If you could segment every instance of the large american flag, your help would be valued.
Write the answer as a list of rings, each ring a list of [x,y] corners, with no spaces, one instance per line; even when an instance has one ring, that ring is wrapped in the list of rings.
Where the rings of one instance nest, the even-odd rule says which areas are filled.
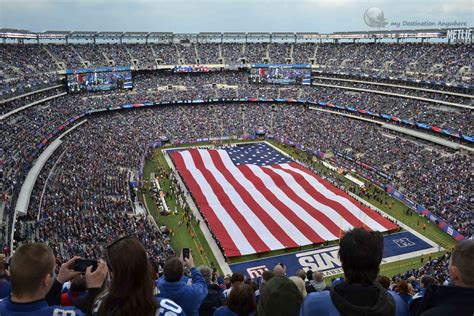
[[[371,230],[386,231],[398,227],[377,213],[361,204],[348,195],[265,143],[261,142],[214,150],[206,149],[188,149],[171,152],[170,156],[194,198],[199,208],[228,257],[245,255],[301,246],[339,239],[343,231],[355,227],[364,227]]]

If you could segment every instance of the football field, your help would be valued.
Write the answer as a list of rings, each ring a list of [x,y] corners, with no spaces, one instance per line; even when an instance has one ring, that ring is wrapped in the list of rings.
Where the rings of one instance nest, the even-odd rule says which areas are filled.
[[[238,269],[244,272],[255,267],[271,269],[274,259],[277,263],[286,260],[279,256],[291,256],[295,258],[302,258],[306,256],[296,254],[312,253],[314,262],[297,259],[289,259],[289,269],[306,268],[315,267],[314,264],[329,267],[328,263],[332,262],[334,267],[327,270],[326,275],[334,275],[340,272],[340,267],[337,267],[337,261],[330,259],[327,254],[334,254],[335,249],[327,250],[337,245],[337,238],[322,245],[311,243],[294,247],[283,247],[272,250],[239,255],[228,258],[227,262],[223,262],[221,249],[216,245],[215,238],[210,234],[204,219],[197,221],[198,217],[190,224],[195,233],[190,235],[186,228],[179,225],[179,216],[170,215],[166,216],[159,215],[149,196],[145,193],[143,197],[146,202],[158,225],[166,224],[175,232],[171,239],[171,245],[178,251],[185,246],[191,248],[198,264],[206,264],[217,268],[221,271],[226,273]],[[388,275],[405,271],[408,269],[421,266],[424,260],[442,254],[444,249],[449,249],[456,243],[451,238],[419,216],[406,216],[404,212],[404,206],[387,195],[386,199],[392,203],[390,208],[384,203],[361,198],[352,194],[346,196],[351,202],[363,208],[376,209],[386,217],[390,217],[402,227],[402,232],[385,236],[387,245],[393,248],[387,254],[397,254],[389,256],[385,254],[381,269],[381,273]],[[187,145],[176,148],[166,148],[169,154],[163,154],[162,150],[156,150],[152,159],[146,162],[144,173],[146,175],[152,171],[165,170],[169,171],[176,168],[172,158],[174,154],[185,151],[190,151],[192,146]],[[274,142],[264,143],[295,162],[305,154],[293,148],[280,145]],[[333,177],[338,177],[337,173],[333,173],[319,163],[315,163],[312,173],[319,178],[319,174],[329,174]],[[199,200],[193,194],[188,201],[192,209],[197,210],[198,201],[202,202],[203,199]],[[171,196],[167,194],[166,198],[171,208],[176,208],[176,203]],[[170,187],[166,179],[159,180],[164,190]],[[202,143],[201,149],[210,147],[215,150],[210,143]],[[359,216],[363,226],[367,216]],[[397,234],[405,234],[393,239],[386,239],[390,236],[397,236]],[[235,162],[235,168],[240,167],[239,162]],[[306,266],[299,264],[301,262],[308,262]],[[256,226],[251,226],[257,235]],[[426,225],[422,229],[420,221]],[[340,222],[334,221],[335,226],[341,223]],[[320,258],[327,258],[328,262]],[[400,251],[394,251],[398,247]]]
[[[321,178],[265,142],[259,142],[250,144],[240,144],[214,149],[205,148],[174,150],[169,154],[201,214],[228,258],[283,249],[292,249],[309,245],[320,245],[326,242],[338,240],[344,231],[357,227],[384,232],[397,230],[398,226],[365,205],[359,202],[323,178]]]

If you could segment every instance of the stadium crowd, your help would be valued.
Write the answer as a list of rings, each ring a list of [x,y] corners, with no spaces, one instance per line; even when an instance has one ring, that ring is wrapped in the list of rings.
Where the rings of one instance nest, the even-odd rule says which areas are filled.
[[[472,49],[471,45],[459,45],[404,43],[400,44],[346,43],[335,44],[325,43],[299,43],[295,44],[281,43],[268,44],[264,43],[214,43],[201,44],[189,43],[185,44],[82,44],[59,45],[55,44],[16,44],[0,45],[1,66],[0,83],[0,96],[49,82],[57,80],[56,72],[67,69],[132,65],[138,69],[155,69],[159,65],[198,64],[216,64],[267,63],[314,63],[326,72],[392,76],[408,78],[472,84],[472,67],[469,53]]]
[[[330,85],[336,85],[342,87],[354,88],[372,90],[413,96],[437,100],[445,102],[449,102],[461,104],[471,105],[472,101],[472,98],[468,96],[462,96],[454,94],[443,94],[431,91],[428,89],[423,90],[419,89],[413,89],[413,87],[403,85],[381,85],[377,82],[365,82],[343,81],[326,77],[321,78],[316,76],[312,82],[315,83]]]
[[[60,95],[61,93],[65,93],[64,89],[61,85],[60,87],[47,89],[46,91],[41,92],[37,92],[33,94],[20,98],[5,102],[1,105],[0,112],[0,116],[10,112],[20,108],[26,105],[28,105],[38,101],[41,101],[49,97],[56,96]]]
[[[210,106],[180,106],[175,108],[167,107],[161,109],[165,115],[155,124],[165,127],[158,133],[174,141],[191,141],[203,137],[229,135],[252,135],[257,128],[262,128],[270,132],[277,133],[310,149],[344,154],[346,160],[337,155],[332,159],[352,169],[361,169],[360,165],[350,161],[346,157],[356,158],[389,176],[385,177],[377,176],[383,185],[393,184],[411,198],[445,219],[463,234],[469,236],[473,235],[471,206],[469,198],[469,156],[454,153],[438,148],[433,149],[409,138],[390,134],[370,124],[353,120],[348,122],[345,118],[316,111],[307,111],[304,107],[295,105],[231,104],[217,104]],[[334,89],[301,89],[297,87],[274,87],[239,84],[240,80],[245,80],[245,73],[239,72],[217,73],[204,74],[164,75],[137,74],[136,79],[136,89],[128,93],[118,91],[87,94],[80,97],[69,95],[45,102],[22,111],[5,121],[1,128],[6,141],[3,148],[4,199],[6,206],[5,218],[13,205],[23,179],[39,151],[36,145],[56,127],[64,123],[67,119],[87,110],[148,101],[166,101],[212,97],[233,98],[237,96],[292,97],[296,95],[336,102],[353,102],[353,96],[335,94]],[[393,109],[389,106],[377,96],[364,94],[368,103],[395,112],[399,102],[391,102]],[[473,126],[463,115],[445,116],[444,119],[458,122],[462,125]],[[138,134],[149,126],[145,118],[138,117]],[[184,86],[186,90],[168,89],[166,82],[178,86]],[[29,102],[25,100],[5,105],[15,107]],[[118,131],[113,123],[109,130]],[[227,84],[226,88],[221,88],[220,83]],[[430,159],[422,158],[429,154]]]
[[[192,254],[170,255],[164,261],[162,270],[156,269],[156,263],[146,252],[146,245],[133,235],[125,235],[103,244],[95,266],[90,261],[85,269],[79,268],[77,264],[81,257],[75,256],[68,260],[57,261],[51,248],[45,243],[28,243],[19,247],[5,266],[5,256],[0,257],[0,314],[5,315],[36,315],[45,316],[62,314],[75,315],[144,315],[181,316],[185,315],[204,316],[230,316],[357,315],[403,316],[414,315],[428,316],[450,313],[457,315],[471,315],[474,311],[470,299],[474,293],[473,261],[474,240],[459,241],[452,252],[431,261],[414,273],[408,271],[404,276],[391,279],[379,274],[383,251],[383,236],[378,232],[369,232],[358,227],[345,233],[341,240],[338,253],[345,276],[326,282],[321,272],[308,270],[287,271],[287,267],[279,262],[271,271],[266,271],[258,278],[248,279],[239,271],[225,277],[205,266],[196,267]],[[448,278],[433,274],[440,272],[435,266],[448,270]]]
[[[26,245],[17,249],[18,267],[38,262],[28,262],[28,251],[38,254],[40,269],[15,280],[15,268],[10,269],[15,302],[30,302],[46,298],[40,305],[50,314],[49,306],[57,305],[59,284],[78,276],[71,271],[71,258],[103,258],[105,252],[109,257],[93,272],[89,270],[85,276],[87,290],[80,309],[88,314],[100,315],[115,302],[126,299],[115,295],[131,271],[147,271],[147,258],[152,262],[160,276],[153,291],[163,293],[162,299],[155,299],[144,274],[137,278],[136,291],[142,294],[129,297],[127,308],[140,302],[147,306],[145,314],[158,308],[179,315],[198,315],[199,306],[211,306],[206,315],[225,315],[243,314],[274,315],[275,310],[284,311],[277,298],[292,297],[295,301],[287,306],[301,315],[310,315],[318,305],[341,310],[346,303],[327,304],[329,296],[304,298],[311,284],[321,289],[321,275],[316,273],[294,278],[276,277],[265,279],[262,285],[240,277],[222,299],[224,281],[217,285],[217,277],[203,267],[196,269],[191,258],[166,260],[175,253],[169,244],[169,232],[156,227],[153,220],[134,209],[133,183],[139,176],[139,168],[149,145],[162,137],[173,143],[191,142],[201,138],[225,136],[251,137],[257,129],[263,129],[278,139],[286,139],[303,146],[307,151],[324,153],[326,159],[337,165],[366,174],[382,185],[393,185],[411,199],[423,205],[468,238],[474,235],[471,190],[471,155],[453,151],[384,129],[373,124],[307,108],[301,105],[254,103],[221,103],[209,105],[177,105],[93,115],[82,125],[63,138],[62,144],[44,166],[34,186],[27,214],[16,222],[15,241]],[[0,45],[0,98],[7,98],[58,82],[56,71],[73,68],[134,64],[139,69],[152,69],[158,64],[215,63],[265,62],[284,63],[315,63],[334,73],[348,69],[363,74],[387,74],[412,78],[460,82],[472,76],[472,69],[460,75],[470,63],[469,54],[470,45],[441,45],[401,44],[402,53],[395,53],[394,44],[250,44],[222,44],[84,45]],[[393,97],[326,86],[284,87],[249,84],[247,71],[233,71],[186,74],[146,71],[135,73],[133,91],[112,91],[61,96],[48,101],[43,99],[65,92],[64,88],[55,88],[1,104],[0,114],[4,114],[36,101],[41,103],[19,112],[2,122],[0,129],[4,140],[1,149],[2,200],[3,222],[12,225],[14,205],[24,179],[42,149],[37,145],[56,128],[74,116],[89,110],[144,102],[237,97],[304,98],[357,107],[474,134],[471,111],[442,107],[433,102]],[[391,280],[391,288],[409,296],[409,285],[419,292],[428,274],[439,284],[463,282],[450,266],[451,253],[433,260],[419,270],[412,270]],[[399,88],[376,87],[381,90],[470,105],[470,98]],[[135,263],[109,253],[106,244],[112,247],[116,238],[133,234],[135,239],[116,242],[136,255]],[[25,291],[24,278],[29,277],[44,281],[37,292]],[[57,284],[52,281],[50,254],[64,265],[56,269],[58,274]],[[115,272],[107,291],[100,291],[107,269]],[[374,89],[373,85],[344,82],[343,86]],[[15,303],[2,301],[0,308],[14,308]],[[316,83],[342,85],[338,81],[316,80]],[[0,238],[7,243],[7,230],[2,226]],[[376,289],[380,299],[392,301],[389,296]],[[183,273],[189,275],[190,289],[183,282]],[[404,305],[396,298],[392,307]],[[351,291],[351,282],[346,282],[345,291]],[[374,289],[367,289],[367,296],[374,296]],[[277,267],[273,274],[281,274],[282,267]],[[200,302],[186,301],[199,296]],[[202,293],[215,293],[211,299]],[[352,305],[353,313],[361,311]],[[0,282],[5,274],[0,269]],[[30,242],[45,243],[28,246]],[[207,298],[211,303],[201,305]],[[420,304],[420,309],[431,307]]]
[[[224,84],[232,87],[237,86],[236,96],[241,96],[294,98],[298,97],[354,107],[378,113],[390,114],[405,119],[437,125],[442,128],[447,128],[470,135],[474,134],[471,111],[467,109],[448,107],[425,101],[382,95],[367,92],[351,91],[336,87],[318,86],[300,88],[296,87],[287,88],[263,86],[258,86],[246,83],[248,74],[242,70],[237,72],[216,72],[192,74],[184,74],[177,76],[172,73],[165,73],[161,76],[157,76],[151,73],[138,74],[135,78],[137,83],[144,83],[147,88],[164,87],[168,85],[173,85],[189,87],[201,87],[214,84]],[[472,102],[468,97],[458,97],[454,99],[446,99],[446,94],[430,93],[426,96],[418,90],[420,96],[435,100],[442,99],[446,101],[462,104]],[[396,92],[412,96],[410,89]],[[215,93],[222,97],[221,88]],[[374,89],[369,84],[363,88]],[[355,83],[352,87],[359,87]]]
[[[58,168],[72,171],[72,176],[50,179],[44,195],[45,209],[52,208],[53,213],[67,211],[63,208],[79,202],[70,199],[70,191],[81,197],[89,191],[96,198],[90,204],[107,208],[108,201],[124,206],[124,211],[132,212],[126,197],[128,175],[124,168],[136,172],[146,146],[161,136],[165,136],[173,142],[188,142],[204,137],[217,137],[223,135],[251,135],[255,129],[261,127],[271,129],[273,112],[273,130],[313,149],[336,154],[333,159],[337,164],[345,166],[349,169],[362,169],[359,165],[340,157],[337,153],[363,161],[391,177],[387,179],[376,175],[383,184],[394,183],[403,192],[446,220],[467,237],[472,235],[472,215],[469,211],[469,175],[467,171],[469,156],[444,153],[440,148],[427,148],[425,144],[418,144],[410,140],[387,134],[380,130],[370,131],[368,123],[352,120],[346,123],[344,118],[326,113],[306,110],[302,107],[292,106],[280,106],[273,109],[271,105],[257,104],[246,105],[224,104],[211,107],[186,105],[164,107],[159,110],[143,110],[136,113],[127,112],[111,116],[101,116],[89,119],[87,128],[81,127],[73,133],[78,138],[70,144],[75,148],[67,151],[67,159],[61,161]],[[44,186],[39,181],[32,195],[32,206],[37,208]],[[299,123],[303,117],[303,126],[310,126],[309,122],[318,119],[319,125],[301,130]],[[90,172],[88,167],[94,161],[99,161],[97,173]],[[422,156],[429,154],[433,160],[421,159],[417,156],[411,156],[413,151]],[[49,232],[54,233],[55,218],[52,217]],[[48,175],[50,171],[46,167],[40,175],[40,179]],[[122,197],[110,196],[110,192],[121,193]],[[81,240],[80,235],[73,235],[70,240]],[[39,210],[30,208],[34,218]],[[84,183],[89,183],[90,188],[83,190]],[[453,182],[445,182],[445,178],[452,178]],[[444,184],[442,191],[437,181]],[[125,138],[125,129],[131,133]],[[373,146],[383,140],[383,144]],[[92,153],[88,151],[98,146]],[[393,148],[398,148],[394,156]],[[71,187],[66,185],[72,180]],[[414,187],[418,190],[406,190]],[[142,135],[137,142],[137,135]],[[453,191],[456,197],[453,201]],[[341,126],[345,126],[341,133]]]

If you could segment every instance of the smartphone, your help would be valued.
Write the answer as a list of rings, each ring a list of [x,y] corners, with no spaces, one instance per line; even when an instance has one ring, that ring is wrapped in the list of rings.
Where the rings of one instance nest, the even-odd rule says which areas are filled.
[[[74,271],[82,272],[84,273],[85,272],[87,267],[90,266],[92,266],[92,271],[95,271],[97,268],[98,263],[97,260],[79,259],[77,259],[74,263]]]
[[[183,259],[185,258],[189,259],[190,257],[190,249],[188,248],[183,248],[182,251],[183,255]]]

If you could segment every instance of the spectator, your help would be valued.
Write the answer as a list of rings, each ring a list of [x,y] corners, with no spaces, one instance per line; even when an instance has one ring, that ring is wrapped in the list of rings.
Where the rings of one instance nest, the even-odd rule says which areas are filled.
[[[313,272],[310,268],[308,271],[307,269],[306,276],[308,282],[312,280],[313,280]]]
[[[165,298],[171,299],[181,306],[187,316],[197,316],[199,307],[208,294],[208,287],[201,273],[194,265],[192,254],[190,254],[189,258],[183,258],[181,253],[181,259],[176,257],[171,257],[167,259],[164,265],[164,276],[159,281],[158,285],[160,293],[159,296]],[[185,266],[191,270],[191,276],[192,284],[188,284],[181,281],[184,273],[183,260]]]
[[[264,284],[268,282],[274,275],[275,274],[271,271],[270,271],[267,270],[263,272],[262,277],[262,284]]]
[[[8,272],[8,268],[7,270],[8,265],[7,261],[6,256],[5,254],[0,254],[0,279],[9,279]]]
[[[339,255],[344,272],[345,282],[337,285],[329,291],[318,292],[309,294],[303,303],[301,309],[300,316],[319,315],[398,315],[408,315],[408,306],[400,297],[387,291],[375,282],[383,254],[383,236],[378,232],[369,232],[363,229],[355,228],[344,235],[340,242]]]
[[[260,296],[260,291],[259,287],[257,283],[251,279],[247,279],[243,282],[246,284],[254,291],[255,298],[257,303],[258,303]]]
[[[238,272],[234,272],[236,273],[233,273],[230,279],[230,286],[228,289],[224,290],[224,295],[225,299],[227,299],[234,286],[244,282],[245,278],[245,277],[242,273]]]
[[[263,272],[262,277],[262,278],[259,290],[259,299],[261,294],[261,293],[263,289],[266,285],[270,279],[274,277],[274,273],[271,271],[266,270],[266,271]]]
[[[149,259],[150,267],[150,274],[153,281],[154,290],[153,291],[154,295],[157,295],[158,293],[157,280],[158,282],[159,276],[159,267],[156,261]]]
[[[9,281],[7,279],[3,278],[1,279],[0,280],[0,299],[7,297],[11,294],[11,285]]]
[[[7,266],[6,257],[4,254],[0,254],[0,299],[9,296],[11,292],[11,284],[10,284]]]
[[[295,274],[295,275],[299,277],[304,281],[306,280],[307,276],[306,272],[302,269],[298,269]]]
[[[420,290],[420,285],[415,276],[413,275],[409,277],[407,281],[409,287],[409,291],[411,295],[413,295]],[[431,259],[431,255],[429,259],[430,261]]]
[[[474,292],[474,240],[465,240],[460,242],[456,245],[451,257],[449,264],[449,272],[451,281],[454,286],[444,286],[431,284],[427,289],[418,311],[418,315],[426,316],[437,315],[468,315],[470,316],[474,314],[474,306],[473,302]]]
[[[376,280],[376,282],[380,284],[381,286],[387,290],[389,290],[391,282],[389,278],[385,276],[378,276]]]
[[[397,291],[399,296],[408,304],[410,303],[412,299],[412,295],[410,293],[409,287],[407,282],[403,280],[401,280],[397,285]]]
[[[225,289],[229,289],[231,285],[230,281],[231,277],[231,275],[226,275],[224,278],[223,288]]]
[[[322,273],[318,271],[314,271],[313,274],[313,278],[310,282],[310,286],[311,292],[318,292],[322,291],[327,290],[327,286],[324,280],[323,274]]]
[[[310,268],[306,273],[306,280],[305,285],[306,291],[308,294],[315,291],[313,287],[312,288],[311,281],[315,280],[313,278],[313,272]]]
[[[289,279],[293,282],[294,282],[298,289],[302,295],[304,299],[307,295],[306,287],[305,286],[305,282],[300,278],[302,277],[296,276],[291,276]]]
[[[83,275],[79,275],[74,277],[71,281],[70,288],[65,291],[65,292],[61,294],[60,303],[61,301],[61,306],[74,306],[74,302],[80,297],[84,296],[86,293],[87,288],[86,283],[85,277]]]
[[[432,284],[436,284],[438,283],[436,279],[430,275],[423,275],[420,279],[420,290],[413,296],[411,301],[409,305],[411,315],[416,315],[418,312],[418,308],[419,308],[424,296],[427,287]]]
[[[111,283],[97,299],[92,310],[92,315],[135,315],[151,316],[156,314],[158,310],[164,313],[171,311],[179,315],[183,315],[182,308],[172,301],[168,299],[156,298],[153,293],[154,287],[153,280],[150,274],[151,268],[146,252],[143,246],[135,237],[130,236],[126,236],[116,240],[106,247],[104,251],[104,255],[111,274]],[[89,272],[92,267],[88,267]]]
[[[278,275],[282,276],[286,275],[286,267],[283,263],[279,263],[274,267],[273,271],[274,275]]]
[[[270,279],[262,290],[261,290],[259,302],[257,308],[257,314],[260,316],[293,316],[298,314],[303,299],[302,295],[295,284],[286,277],[282,275],[276,275]]]
[[[296,271],[296,275],[301,278],[304,282],[305,283],[305,287],[306,293],[310,293],[314,291],[314,287],[313,289],[309,281],[313,280],[312,274],[312,270],[309,270],[306,273],[303,269],[299,269]],[[311,273],[307,273],[310,272],[311,271]]]
[[[216,309],[220,307],[224,304],[225,300],[224,294],[222,289],[216,284],[212,282],[211,277],[212,272],[210,268],[206,266],[200,266],[199,270],[207,284],[208,291],[207,295],[201,304],[199,308],[199,316],[212,316],[216,310]]]
[[[256,307],[256,301],[253,289],[249,285],[242,283],[238,283],[233,287],[233,291],[230,293],[225,306],[218,308],[214,314],[214,316],[251,316],[255,315]]]
[[[44,316],[73,313],[79,316],[84,314],[81,311],[72,307],[64,307],[56,306],[59,301],[60,292],[63,283],[80,274],[72,269],[75,261],[78,257],[73,258],[67,262],[61,265],[56,280],[54,277],[55,259],[51,248],[45,244],[37,243],[25,244],[17,249],[10,262],[10,275],[12,288],[12,292],[11,296],[0,301],[0,315],[37,316]],[[89,268],[86,274],[86,280],[89,290],[88,297],[91,301],[97,293],[105,278],[107,269],[103,263],[92,273]]]

